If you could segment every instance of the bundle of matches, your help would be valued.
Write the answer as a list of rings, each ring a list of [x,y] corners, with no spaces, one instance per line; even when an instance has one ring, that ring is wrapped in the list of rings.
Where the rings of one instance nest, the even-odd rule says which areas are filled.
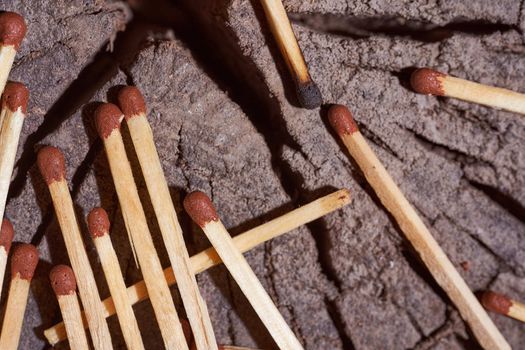
[[[24,19],[18,14],[11,12],[0,13],[0,92],[3,91],[18,49],[26,33],[27,28]]]
[[[328,112],[329,121],[360,168],[383,204],[396,220],[406,237],[441,288],[446,292],[472,330],[481,345],[486,349],[510,349],[510,347],[460,275],[441,248],[414,209],[394,182],[382,164],[369,146],[359,130],[350,112],[344,105],[333,105]]]
[[[454,77],[429,68],[420,68],[412,73],[411,80],[412,88],[417,92],[422,94],[449,97],[497,108],[521,114],[525,114],[525,95],[506,89],[485,85]]]
[[[510,298],[505,295],[501,294],[491,291],[486,291],[482,293],[480,300],[483,306],[488,310],[513,318],[522,322],[525,322],[525,304],[517,301]]]
[[[12,225],[10,221],[6,219],[3,219],[0,230],[0,295],[1,295],[6,266],[7,264],[7,260],[11,245],[14,235],[14,230]]]

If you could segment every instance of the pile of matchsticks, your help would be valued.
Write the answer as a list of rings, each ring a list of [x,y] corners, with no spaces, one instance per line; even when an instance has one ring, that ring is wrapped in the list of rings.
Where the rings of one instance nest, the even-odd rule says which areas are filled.
[[[137,87],[129,86],[121,89],[118,95],[118,106],[107,102],[99,106],[94,115],[97,131],[103,142],[132,248],[145,280],[127,288],[110,237],[110,222],[104,208],[93,208],[87,218],[88,228],[99,256],[111,297],[101,301],[91,266],[87,256],[68,186],[64,155],[59,149],[49,146],[41,148],[37,156],[37,164],[49,190],[72,267],[57,264],[49,275],[64,321],[44,331],[45,336],[52,346],[67,338],[72,349],[90,349],[88,337],[96,350],[112,349],[112,341],[106,318],[116,313],[128,349],[145,349],[132,306],[149,297],[166,349],[244,349],[239,347],[217,345],[206,304],[200,294],[195,275],[215,265],[224,264],[280,349],[302,349],[302,345],[283,318],[242,254],[256,246],[343,207],[351,201],[346,188],[327,195],[233,238],[224,227],[212,202],[205,193],[198,191],[188,194],[183,203],[186,211],[208,238],[213,247],[189,257],[148,121],[145,100]],[[457,308],[484,349],[511,349],[508,344],[482,307],[525,322],[525,305],[495,292],[486,291],[479,302],[367,143],[348,109],[341,105],[332,105],[328,111],[329,122],[386,208],[390,212],[426,267]],[[23,18],[15,13],[5,12],[0,15],[0,88],[2,92],[0,122],[0,213],[3,218],[8,189],[23,122],[27,113],[28,91],[22,83],[6,82],[17,51],[27,30]],[[508,90],[482,85],[453,77],[426,68],[415,71],[411,80],[414,90],[421,93],[453,97],[525,114],[525,96]],[[0,350],[17,349],[31,281],[39,259],[37,247],[27,244],[18,244],[11,254],[11,281],[0,338]],[[261,0],[271,28],[297,87],[299,102],[306,108],[317,108],[322,102],[320,92],[311,78],[283,6],[279,0]],[[120,129],[122,121],[126,121],[147,187],[171,266],[163,270],[156,252],[127,156]],[[11,223],[4,218],[0,231],[0,290],[14,233]],[[178,285],[188,321],[179,318],[168,287]],[[84,310],[80,306],[77,289]]]

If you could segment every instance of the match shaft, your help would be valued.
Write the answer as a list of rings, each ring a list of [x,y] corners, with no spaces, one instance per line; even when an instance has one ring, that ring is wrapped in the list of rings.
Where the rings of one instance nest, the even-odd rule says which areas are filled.
[[[7,11],[0,13],[0,95],[3,91],[17,51],[26,33],[27,28],[23,17],[16,13]]]
[[[15,277],[11,281],[8,293],[8,297],[2,330],[0,338],[0,349],[5,350],[16,350],[18,346],[26,308],[30,285],[29,281],[26,280],[19,277]]]
[[[481,297],[481,302],[485,308],[489,310],[515,319],[525,323],[525,304],[510,298],[505,295],[501,294],[491,291],[485,291]]]
[[[75,291],[73,294],[57,296],[57,300],[61,311],[69,341],[70,348],[77,350],[89,350],[88,343],[83,324],[82,315],[77,295]]]
[[[11,70],[17,51],[13,45],[6,46],[0,46],[0,92],[3,92],[5,86],[7,82],[9,74]]]
[[[1,295],[7,262],[9,252],[12,242],[14,235],[14,230],[12,225],[10,221],[6,219],[3,219],[0,229],[0,295]]]
[[[245,232],[233,238],[236,248],[242,252],[245,252],[267,241],[280,236],[288,232],[345,206],[350,203],[350,195],[347,189],[342,189],[325,196],[292,211]],[[209,248],[189,258],[193,274],[200,273],[214,266],[218,265],[222,262],[214,248]],[[128,296],[131,302],[134,304],[147,299],[148,294],[144,280],[127,288]],[[50,328],[45,330],[44,334],[49,343],[54,346],[59,342],[67,338],[63,323],[60,323]],[[116,314],[113,299],[110,297],[103,301],[103,305],[106,317]],[[164,270],[164,275],[167,282],[170,286],[177,283],[171,267]]]

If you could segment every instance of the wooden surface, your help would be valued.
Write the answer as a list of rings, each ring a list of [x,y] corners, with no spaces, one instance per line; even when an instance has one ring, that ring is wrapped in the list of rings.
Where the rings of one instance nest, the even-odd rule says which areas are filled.
[[[82,316],[76,292],[72,294],[57,296],[58,302],[67,332],[70,348],[74,350],[89,350],[88,342],[87,339],[83,324]]]
[[[5,350],[16,350],[18,347],[21,331],[24,319],[25,310],[29,293],[30,281],[23,279],[18,276],[12,279],[9,289],[6,309],[0,337],[0,349]]]
[[[11,44],[7,46],[0,46],[0,96],[3,91],[9,75],[17,51],[15,49]]]
[[[2,292],[3,287],[3,283],[5,275],[5,272],[7,264],[7,253],[4,247],[2,246],[0,246],[0,297]]]
[[[512,300],[512,305],[509,310],[508,315],[509,316],[518,320],[525,323],[525,304]]]

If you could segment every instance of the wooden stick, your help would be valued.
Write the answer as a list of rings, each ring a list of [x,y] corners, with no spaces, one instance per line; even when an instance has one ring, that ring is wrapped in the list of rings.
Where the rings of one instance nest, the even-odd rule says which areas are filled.
[[[111,337],[105,318],[94,276],[84,247],[80,230],[75,214],[73,204],[65,176],[65,161],[62,152],[55,147],[47,146],[39,151],[37,160],[40,171],[48,186],[62,233],[71,264],[76,276],[81,300],[85,311],[95,349],[100,350],[112,349]]]
[[[322,98],[321,93],[310,75],[302,53],[289,20],[285,9],[281,0],[261,0],[261,3],[273,34],[296,85],[296,92],[300,103],[304,108],[311,109],[319,107],[322,103]]]
[[[349,110],[345,106],[335,105],[329,109],[329,121],[342,140],[351,155],[355,160],[385,207],[394,217],[408,240],[413,246],[428,269],[436,280],[459,310],[464,320],[468,323],[479,342],[486,349],[510,349],[509,345],[495,326],[470,289],[426,227],[423,222],[392,179],[363,137],[353,119]]]
[[[342,189],[325,196],[254,228],[239,235],[233,238],[234,244],[241,252],[245,252],[267,241],[280,236],[303,225],[313,221],[325,215],[341,208],[350,203],[350,195],[347,189]],[[194,275],[200,273],[214,266],[219,265],[222,261],[213,248],[208,248],[190,258],[191,268]],[[134,304],[147,299],[148,293],[144,281],[141,281],[127,288],[130,301]],[[45,330],[44,334],[46,338],[51,345],[55,345],[66,338],[66,334],[63,323],[60,323]],[[106,318],[115,314],[115,308],[111,296],[103,301]],[[167,282],[170,286],[177,283],[171,267],[164,270],[164,275]]]
[[[219,345],[219,350],[257,350],[255,349],[244,347],[240,347],[228,345],[221,345],[220,347]]]
[[[189,349],[184,337],[182,327],[167,283],[148,227],[146,218],[133,177],[131,167],[128,160],[120,131],[120,123],[123,118],[123,114],[118,107],[112,104],[107,103],[98,107],[95,113],[97,128],[100,136],[103,140],[116,190],[128,232],[131,237],[147,288],[166,348],[182,350]]]
[[[11,12],[0,13],[0,93],[3,92],[17,51],[26,33],[27,28],[24,19],[18,14]]]
[[[22,244],[14,248],[11,264],[11,281],[3,324],[0,339],[0,349],[5,350],[16,350],[18,347],[29,291],[31,280],[38,263],[39,255],[38,251],[33,245],[27,244]]]
[[[121,329],[128,349],[144,349],[144,347],[137,321],[134,314],[131,303],[129,299],[117,256],[112,244],[109,234],[110,223],[106,211],[101,208],[95,208],[88,214],[88,227],[99,255],[100,259],[115,307]]]
[[[16,82],[8,82],[5,88],[1,99],[0,122],[0,203],[0,217],[3,217],[14,165],[20,136],[24,120],[27,113],[27,104],[29,96],[29,91],[23,84]]]
[[[76,291],[76,279],[73,271],[69,266],[63,265],[56,265],[50,272],[50,280],[58,302],[65,325],[69,340],[70,349],[81,350],[89,350],[88,342],[84,328],[80,307]]]
[[[500,314],[505,315],[525,323],[525,304],[509,298],[505,295],[501,294],[491,291],[485,291],[481,296],[481,303],[486,309]]]
[[[168,255],[175,275],[182,300],[194,335],[197,350],[211,350],[218,349],[212,325],[205,302],[200,294],[195,276],[191,268],[189,255],[185,245],[183,235],[170,194],[153,138],[153,133],[146,117],[146,109],[144,99],[139,90],[135,87],[128,86],[122,89],[119,94],[119,103],[123,110],[146,183]]]
[[[518,93],[510,90],[481,84],[458,78],[427,68],[422,68],[415,71],[411,77],[411,84],[413,89],[417,92],[422,94],[451,97],[466,101],[521,114],[525,114],[525,94]]]
[[[220,220],[214,207],[207,195],[202,192],[196,191],[189,194],[184,200],[184,207],[194,222],[198,224],[203,230],[227,268],[269,332],[278,346],[284,350],[302,349],[302,346],[267,293],[240,251],[236,247],[232,239]]]
[[[11,245],[14,235],[14,230],[12,225],[10,221],[4,218],[1,225],[0,232],[0,295],[1,295],[7,262],[7,259]]]

